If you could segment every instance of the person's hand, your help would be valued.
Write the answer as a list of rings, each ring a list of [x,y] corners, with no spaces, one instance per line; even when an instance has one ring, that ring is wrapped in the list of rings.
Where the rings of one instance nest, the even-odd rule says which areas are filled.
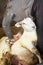
[[[12,44],[10,45],[14,44],[15,40],[14,38],[10,40],[9,44]]]

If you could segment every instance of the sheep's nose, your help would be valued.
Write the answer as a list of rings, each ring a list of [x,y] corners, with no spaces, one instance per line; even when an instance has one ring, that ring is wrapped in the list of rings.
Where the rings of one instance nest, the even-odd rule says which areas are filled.
[[[32,28],[35,28],[35,26],[32,26]]]

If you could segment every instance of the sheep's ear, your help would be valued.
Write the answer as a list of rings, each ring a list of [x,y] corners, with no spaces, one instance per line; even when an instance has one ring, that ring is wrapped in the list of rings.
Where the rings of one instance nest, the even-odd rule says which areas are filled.
[[[20,22],[18,22],[14,25],[17,27],[21,27],[22,23]]]

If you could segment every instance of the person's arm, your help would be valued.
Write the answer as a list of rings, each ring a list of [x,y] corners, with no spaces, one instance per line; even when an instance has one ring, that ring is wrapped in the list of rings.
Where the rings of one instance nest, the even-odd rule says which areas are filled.
[[[12,20],[13,14],[14,13],[9,13],[11,14],[7,13],[4,17],[3,19],[2,26],[5,33],[8,37],[10,39],[14,38],[13,37],[13,35],[10,28],[10,24]]]

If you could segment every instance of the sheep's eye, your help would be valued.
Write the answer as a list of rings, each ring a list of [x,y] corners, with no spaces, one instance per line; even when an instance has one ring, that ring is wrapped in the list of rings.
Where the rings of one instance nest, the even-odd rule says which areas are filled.
[[[23,24],[25,24],[24,22]]]

